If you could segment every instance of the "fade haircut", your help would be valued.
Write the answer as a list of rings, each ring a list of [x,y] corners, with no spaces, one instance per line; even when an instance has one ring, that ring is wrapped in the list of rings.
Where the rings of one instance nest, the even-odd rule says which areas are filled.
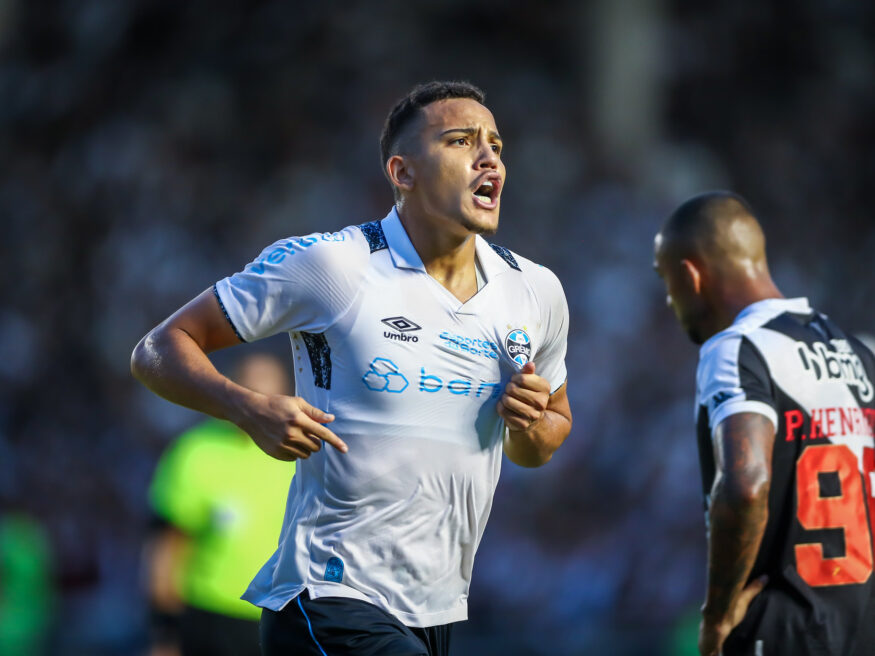
[[[679,258],[688,257],[706,257],[711,261],[723,260],[731,253],[738,253],[765,248],[762,230],[746,200],[739,195],[729,191],[712,191],[697,195],[681,204],[669,217],[664,224],[661,232]],[[741,225],[745,226],[743,233],[739,231]]]
[[[388,176],[385,169],[385,165],[389,158],[397,154],[402,135],[405,130],[418,116],[422,108],[434,102],[449,99],[466,98],[474,100],[481,104],[485,104],[485,93],[473,84],[465,81],[434,81],[418,85],[396,103],[387,117],[381,135],[380,142],[383,172]],[[397,199],[398,193],[393,184],[393,190]]]

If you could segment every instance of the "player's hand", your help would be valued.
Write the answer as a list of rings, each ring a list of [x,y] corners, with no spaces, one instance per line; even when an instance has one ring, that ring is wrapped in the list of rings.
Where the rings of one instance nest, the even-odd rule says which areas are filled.
[[[719,656],[725,641],[734,628],[740,624],[753,600],[763,589],[769,578],[764,575],[754,580],[745,587],[740,594],[737,601],[724,620],[720,622],[709,622],[706,618],[701,621],[699,639],[699,649],[701,656]]]
[[[548,381],[535,373],[535,363],[530,361],[510,379],[497,405],[498,414],[503,418],[507,427],[512,431],[524,431],[532,427],[545,413],[550,397],[550,387]]]
[[[282,395],[266,395],[253,393],[243,410],[243,418],[236,422],[254,441],[265,453],[280,460],[290,461],[309,458],[311,454],[320,450],[324,441],[343,453],[347,453],[348,447],[342,440],[324,425],[334,421],[334,416],[314,407],[302,398]]]

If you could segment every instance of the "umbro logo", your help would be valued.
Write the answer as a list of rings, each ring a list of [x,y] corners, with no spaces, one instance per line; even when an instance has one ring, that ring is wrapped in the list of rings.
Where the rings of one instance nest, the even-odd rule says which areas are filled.
[[[405,334],[413,331],[417,331],[421,329],[419,325],[412,321],[402,316],[383,318],[381,322],[398,332],[384,331],[383,336],[388,339],[405,342],[418,342],[418,336]]]
[[[422,328],[414,322],[402,316],[383,318],[381,322],[400,332],[407,332],[419,330]]]

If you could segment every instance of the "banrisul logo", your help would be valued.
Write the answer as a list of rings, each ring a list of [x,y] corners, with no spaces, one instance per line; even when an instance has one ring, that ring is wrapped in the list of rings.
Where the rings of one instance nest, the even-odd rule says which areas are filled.
[[[382,323],[394,330],[392,331],[384,331],[383,335],[385,338],[403,342],[419,342],[418,336],[407,334],[411,332],[420,330],[422,328],[414,322],[402,316],[383,318]]]
[[[505,337],[505,348],[511,359],[521,367],[528,363],[531,358],[531,340],[525,330],[521,329],[514,329]]]
[[[409,383],[407,379],[399,370],[396,364],[387,358],[378,357],[373,360],[369,366],[369,370],[363,375],[362,380],[369,390],[379,392],[400,393],[407,389]]]
[[[400,394],[408,389],[426,394],[445,393],[458,397],[481,398],[499,398],[503,388],[501,381],[486,381],[460,377],[452,379],[447,376],[442,377],[431,373],[421,366],[417,385],[415,377],[408,378],[391,359],[377,356],[370,364],[368,369],[362,377],[362,382],[370,391]]]

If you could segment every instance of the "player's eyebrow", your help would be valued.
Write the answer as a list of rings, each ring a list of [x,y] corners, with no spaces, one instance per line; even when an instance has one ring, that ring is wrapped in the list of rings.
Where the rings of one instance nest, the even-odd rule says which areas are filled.
[[[478,131],[478,128],[468,127],[466,128],[451,128],[444,131],[440,134],[441,137],[453,133],[461,133],[467,136],[475,135]],[[503,141],[499,133],[495,130],[489,130],[487,136],[494,141]]]

